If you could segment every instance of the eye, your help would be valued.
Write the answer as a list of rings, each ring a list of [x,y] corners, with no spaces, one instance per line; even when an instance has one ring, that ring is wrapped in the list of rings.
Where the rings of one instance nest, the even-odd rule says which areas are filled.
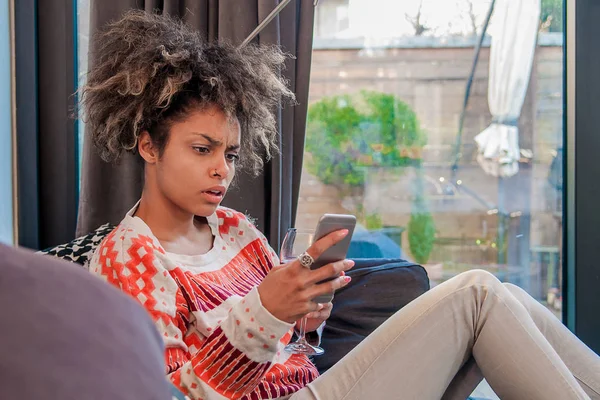
[[[227,153],[226,157],[229,162],[238,162],[240,158],[238,154],[232,153],[228,154]]]
[[[207,147],[197,146],[192,146],[193,150],[201,154],[205,154],[209,152],[209,149]]]

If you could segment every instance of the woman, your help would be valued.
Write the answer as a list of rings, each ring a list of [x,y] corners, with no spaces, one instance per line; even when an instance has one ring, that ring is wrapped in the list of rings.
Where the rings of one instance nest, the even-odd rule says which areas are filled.
[[[295,322],[308,313],[310,331],[316,330],[329,316],[332,304],[316,304],[312,298],[342,288],[351,279],[343,274],[354,264],[347,259],[311,272],[297,261],[282,265],[262,234],[239,212],[219,206],[239,167],[246,166],[257,173],[262,166],[261,154],[276,150],[276,123],[271,111],[282,99],[293,100],[293,95],[276,74],[286,58],[277,48],[251,46],[239,50],[226,44],[207,44],[185,26],[165,17],[133,12],[111,26],[100,39],[99,60],[89,74],[83,102],[93,140],[106,160],[116,159],[124,150],[138,153],[145,165],[145,183],[141,199],[96,251],[89,269],[137,299],[150,313],[166,344],[165,358],[168,378],[192,399],[261,399],[280,398],[305,399],[412,399],[465,398],[484,375],[502,399],[573,399],[600,398],[600,359],[519,287],[502,284],[489,273],[478,271],[467,272],[431,290],[398,312],[321,378],[307,357],[282,351],[292,334]],[[340,230],[318,241],[306,251],[313,259],[348,233]],[[330,277],[336,278],[326,283],[316,283]]]

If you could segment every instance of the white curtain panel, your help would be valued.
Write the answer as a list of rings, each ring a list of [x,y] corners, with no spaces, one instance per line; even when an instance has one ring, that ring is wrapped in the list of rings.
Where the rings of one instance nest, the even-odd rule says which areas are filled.
[[[488,101],[493,120],[491,124],[475,138],[479,150],[477,159],[486,173],[493,176],[508,177],[515,175],[518,171],[519,149],[519,134],[517,124],[528,86],[535,49],[540,13],[540,0],[497,0],[492,18],[495,30],[491,41],[489,71]]]

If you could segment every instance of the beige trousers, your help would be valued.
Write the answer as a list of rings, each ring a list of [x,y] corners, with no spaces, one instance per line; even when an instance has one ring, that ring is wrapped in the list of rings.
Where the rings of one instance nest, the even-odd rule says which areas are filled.
[[[511,284],[503,284],[490,273],[476,270],[464,273],[436,287],[413,301],[394,315],[326,373],[292,396],[292,400],[345,400],[412,399],[427,400],[467,398],[484,376],[501,399],[537,399],[541,400],[600,399],[600,358],[586,346],[546,309],[521,289]]]

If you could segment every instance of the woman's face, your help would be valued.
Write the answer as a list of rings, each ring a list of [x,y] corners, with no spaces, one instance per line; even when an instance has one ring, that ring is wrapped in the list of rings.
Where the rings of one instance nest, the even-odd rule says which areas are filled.
[[[156,189],[170,202],[183,211],[205,217],[213,214],[223,198],[235,174],[235,168],[239,157],[240,137],[240,129],[238,121],[228,118],[216,105],[190,112],[184,119],[172,124],[166,146],[161,157],[157,157],[150,166],[154,170],[150,177],[155,180]]]

